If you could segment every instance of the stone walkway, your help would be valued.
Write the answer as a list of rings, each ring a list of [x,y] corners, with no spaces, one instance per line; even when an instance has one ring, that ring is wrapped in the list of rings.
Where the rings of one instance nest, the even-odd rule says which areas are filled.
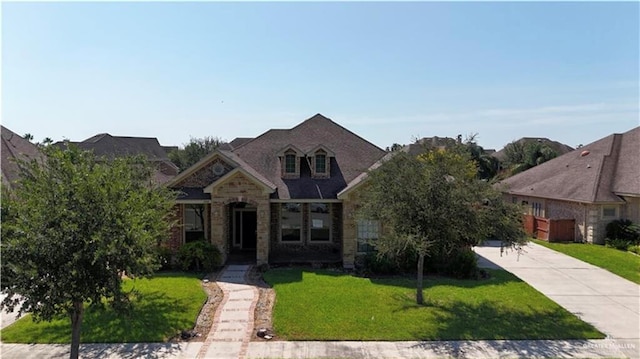
[[[241,359],[245,358],[250,340],[253,334],[254,313],[259,294],[255,287],[247,284],[246,276],[251,265],[228,265],[217,278],[217,283],[224,293],[224,297],[214,316],[214,323],[196,357],[196,358]]]

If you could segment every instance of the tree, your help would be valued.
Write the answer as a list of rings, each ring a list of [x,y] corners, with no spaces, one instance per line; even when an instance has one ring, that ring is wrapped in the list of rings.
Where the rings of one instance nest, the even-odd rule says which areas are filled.
[[[395,152],[403,148],[403,145],[397,143],[393,143],[391,146],[387,146],[385,149],[386,152]]]
[[[220,146],[226,142],[218,137],[211,137],[209,136],[201,138],[191,138],[189,143],[184,145],[185,146],[181,149],[174,150],[168,154],[170,159],[179,169],[180,173],[193,165]]]
[[[33,141],[34,137],[32,134],[28,133],[27,133],[22,137],[25,139],[30,142]]]
[[[506,246],[516,246],[526,240],[521,226],[519,209],[503,201],[501,194],[485,181],[477,180],[477,169],[464,147],[445,150],[432,149],[416,158],[404,152],[399,152],[379,167],[369,173],[367,188],[363,195],[363,205],[357,212],[357,217],[377,220],[384,224],[382,234],[375,244],[379,255],[397,255],[409,251],[417,254],[417,279],[416,302],[423,305],[423,275],[425,258],[436,252],[449,253],[461,248],[471,248],[490,236],[500,237]]]
[[[11,192],[3,191],[2,256],[2,290],[7,296],[0,306],[9,310],[16,308],[21,312],[31,312],[35,320],[50,320],[59,315],[70,315],[72,329],[71,358],[78,357],[82,321],[85,305],[102,305],[105,301],[116,309],[127,308],[128,296],[121,290],[122,276],[143,276],[151,274],[159,265],[156,247],[170,232],[170,217],[174,194],[167,189],[153,187],[151,169],[142,157],[117,158],[111,161],[98,161],[91,152],[83,152],[73,146],[65,150],[52,146],[42,148],[46,158],[41,162],[19,162],[21,180]]]
[[[488,154],[475,140],[477,134],[469,135],[464,144],[472,159],[476,164],[478,171],[477,175],[479,179],[489,180],[496,176],[498,169],[498,160],[494,157]]]
[[[557,157],[557,153],[553,148],[546,144],[538,142],[527,142],[527,143],[515,141],[505,146],[506,164],[509,167],[511,176],[536,166],[556,157]]]

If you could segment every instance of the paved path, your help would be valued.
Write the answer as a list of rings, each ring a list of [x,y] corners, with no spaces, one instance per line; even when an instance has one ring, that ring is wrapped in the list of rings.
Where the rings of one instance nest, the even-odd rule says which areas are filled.
[[[214,316],[214,323],[196,357],[196,358],[239,359],[245,358],[249,341],[253,334],[254,313],[259,294],[255,286],[247,285],[246,276],[251,265],[228,265],[217,278],[217,283],[224,293],[223,299]]]
[[[498,242],[490,242],[486,245],[474,249],[481,258],[481,264],[499,266],[512,273],[566,309],[617,341],[635,347],[626,352],[632,357],[640,357],[640,286],[605,270],[542,246],[532,243],[525,247],[525,253],[519,256],[513,252],[501,255]]]

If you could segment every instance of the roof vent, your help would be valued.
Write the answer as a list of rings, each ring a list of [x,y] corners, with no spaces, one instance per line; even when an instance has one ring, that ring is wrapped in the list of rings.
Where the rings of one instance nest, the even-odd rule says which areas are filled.
[[[586,156],[590,154],[590,151],[586,150],[585,150],[581,152],[580,156],[582,157]]]

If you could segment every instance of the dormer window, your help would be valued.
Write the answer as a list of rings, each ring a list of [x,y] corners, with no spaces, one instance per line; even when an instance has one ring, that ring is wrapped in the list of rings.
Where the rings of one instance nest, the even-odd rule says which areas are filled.
[[[326,161],[327,157],[325,152],[323,151],[317,151],[315,155],[315,173],[318,174],[326,174],[327,170],[327,165]]]
[[[297,159],[295,153],[290,153],[285,155],[285,173],[288,174],[295,174],[296,172],[296,165]]]
[[[280,170],[282,178],[289,179],[295,179],[300,177],[301,166],[301,160],[304,156],[304,153],[292,145],[288,145],[278,152],[279,161],[280,161],[281,170]]]
[[[319,145],[314,148],[306,153],[306,154],[311,172],[313,178],[323,179],[324,178],[330,178],[330,168],[331,158],[336,155],[323,145]]]

